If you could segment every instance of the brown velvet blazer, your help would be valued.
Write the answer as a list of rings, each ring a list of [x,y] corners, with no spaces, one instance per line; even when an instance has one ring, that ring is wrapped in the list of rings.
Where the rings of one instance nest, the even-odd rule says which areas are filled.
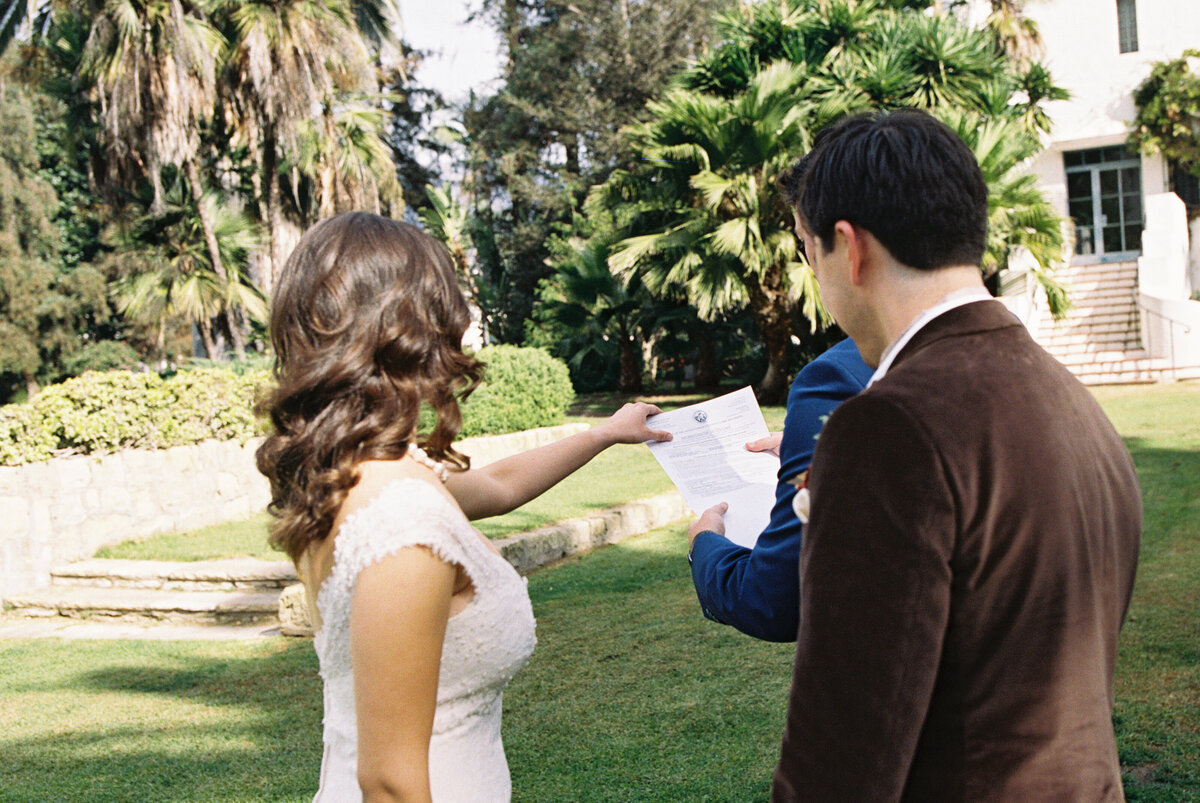
[[[1133,585],[1141,528],[1140,492],[1129,453],[1092,396],[1069,372],[1033,342],[1025,328],[997,301],[980,301],[950,310],[929,323],[905,346],[884,378],[835,410],[819,437],[809,480],[813,506],[800,557],[800,626],[784,741],[772,788],[774,801],[1106,801],[1124,799],[1112,725],[1113,679],[1118,635]]]

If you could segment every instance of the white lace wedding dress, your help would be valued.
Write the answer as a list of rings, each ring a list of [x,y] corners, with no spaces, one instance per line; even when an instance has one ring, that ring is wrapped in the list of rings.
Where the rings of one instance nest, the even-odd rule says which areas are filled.
[[[349,639],[350,604],[358,574],[366,567],[406,546],[425,545],[444,560],[462,566],[474,584],[473,601],[449,620],[443,648],[429,760],[432,796],[434,803],[486,803],[511,800],[511,783],[500,732],[502,690],[529,658],[535,645],[534,621],[525,581],[503,558],[489,548],[459,510],[430,485],[414,478],[391,482],[376,498],[347,517],[336,536],[333,569],[319,590],[316,602],[322,624],[314,639],[324,686],[324,743],[320,787],[314,800],[326,803],[362,801],[357,779],[355,703]]]

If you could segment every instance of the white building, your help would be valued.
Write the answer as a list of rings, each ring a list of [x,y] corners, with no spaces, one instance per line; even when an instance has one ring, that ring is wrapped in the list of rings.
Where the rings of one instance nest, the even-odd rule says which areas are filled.
[[[1053,123],[1048,146],[1032,165],[1040,184],[1061,215],[1071,218],[1074,238],[1069,267],[1062,271],[1076,308],[1068,320],[1054,326],[1045,316],[1030,316],[1031,329],[1062,360],[1090,381],[1130,381],[1200,375],[1200,347],[1200,301],[1189,300],[1200,288],[1200,221],[1193,223],[1190,239],[1185,204],[1200,205],[1196,179],[1166,163],[1160,156],[1142,156],[1127,144],[1136,110],[1132,94],[1157,62],[1179,58],[1187,48],[1200,49],[1200,0],[1026,0],[1024,13],[1036,22],[1045,47],[1043,59],[1056,84],[1070,91],[1071,99],[1045,105]]]

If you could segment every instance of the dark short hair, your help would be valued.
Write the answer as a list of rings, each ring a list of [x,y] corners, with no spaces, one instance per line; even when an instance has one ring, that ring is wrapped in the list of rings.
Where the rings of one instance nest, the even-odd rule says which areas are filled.
[[[922,110],[904,109],[891,112],[865,113],[846,118],[817,134],[812,151],[780,176],[778,184],[785,198],[826,251],[832,247],[835,222],[843,219],[870,232],[900,263],[925,271],[954,265],[979,264],[985,248],[987,219],[987,187],[972,151],[951,128]]]

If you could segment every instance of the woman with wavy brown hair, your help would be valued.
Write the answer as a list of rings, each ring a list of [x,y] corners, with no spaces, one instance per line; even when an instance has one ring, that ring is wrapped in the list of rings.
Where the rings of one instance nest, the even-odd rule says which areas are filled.
[[[650,404],[629,404],[601,425],[558,442],[475,469],[452,445],[461,425],[459,402],[478,384],[483,366],[460,348],[470,318],[449,255],[441,244],[412,226],[363,212],[323,220],[304,235],[284,267],[273,298],[270,329],[276,356],[276,389],[263,405],[275,427],[258,452],[259,468],[271,481],[272,542],[290,555],[303,579],[317,629],[314,643],[324,684],[324,751],[317,801],[508,801],[512,790],[500,735],[501,690],[529,657],[535,644],[534,623],[525,582],[468,520],[505,513],[539,495],[612,444],[669,439],[669,434],[648,430],[644,419],[660,410]],[[422,436],[417,425],[423,406],[431,411],[434,425]]]

